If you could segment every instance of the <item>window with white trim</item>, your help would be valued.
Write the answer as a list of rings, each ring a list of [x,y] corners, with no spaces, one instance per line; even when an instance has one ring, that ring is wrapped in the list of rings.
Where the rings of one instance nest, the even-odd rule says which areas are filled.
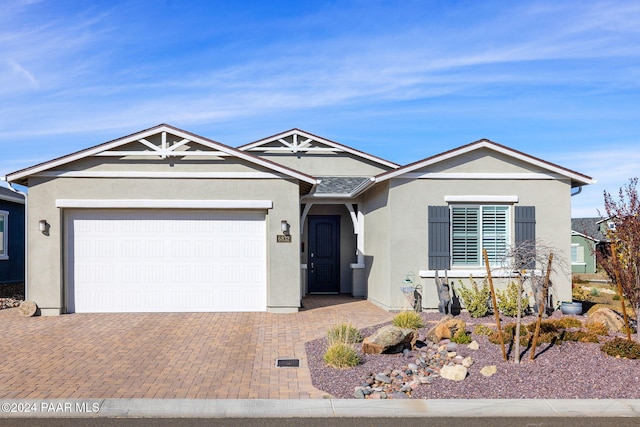
[[[574,264],[583,264],[585,263],[584,256],[584,250],[585,248],[574,242],[571,246],[571,263]]]
[[[7,259],[8,257],[7,249],[8,243],[8,217],[9,213],[6,211],[0,211],[0,259]]]
[[[507,251],[510,240],[509,231],[509,206],[499,205],[483,205],[479,206],[453,206],[451,210],[452,249],[452,266],[479,266],[484,264],[482,249],[486,249],[490,265],[496,265],[500,263]]]

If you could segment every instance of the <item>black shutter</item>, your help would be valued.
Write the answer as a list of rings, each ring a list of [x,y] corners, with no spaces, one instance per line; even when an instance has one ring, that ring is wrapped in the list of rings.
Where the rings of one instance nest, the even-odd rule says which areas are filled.
[[[535,251],[535,238],[536,240],[535,226],[536,222],[535,217],[535,206],[515,206],[515,243],[516,247],[520,247],[524,243],[531,247],[531,251]],[[535,268],[535,261],[524,267],[530,269]]]
[[[448,206],[428,206],[428,267],[431,271],[440,269],[446,270],[450,268],[450,215]]]

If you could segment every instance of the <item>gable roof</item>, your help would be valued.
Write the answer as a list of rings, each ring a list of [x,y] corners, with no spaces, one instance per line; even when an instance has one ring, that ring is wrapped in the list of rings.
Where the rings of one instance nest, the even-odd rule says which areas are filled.
[[[168,156],[189,155],[206,155],[231,156],[239,158],[253,164],[258,165],[314,186],[318,180],[308,175],[271,161],[253,155],[218,142],[183,130],[166,124],[161,124],[154,127],[73,153],[11,173],[5,177],[7,181],[26,185],[28,176],[85,158],[97,155],[159,155],[163,158]],[[163,134],[163,142],[161,147],[149,143],[145,138],[166,132],[184,139],[171,146],[166,145]],[[194,142],[211,150],[209,153],[176,150],[189,142]],[[143,143],[147,150],[142,152],[128,151],[110,151],[134,142]]]
[[[608,241],[607,237],[602,233],[599,225],[600,219],[599,217],[591,217],[587,218],[571,218],[571,229],[574,233],[593,240],[597,242],[600,241]]]
[[[264,151],[284,152],[289,151],[293,153],[306,152],[345,152],[378,164],[394,169],[401,168],[398,164],[338,143],[296,128],[238,147],[239,150],[246,151]],[[286,141],[285,138],[292,136],[292,142]]]
[[[24,204],[25,202],[24,197],[23,195],[10,190],[10,189],[2,187],[0,187],[0,200],[2,200],[16,203],[20,204]]]
[[[486,139],[482,139],[462,146],[418,161],[407,165],[395,170],[383,173],[376,177],[376,182],[381,182],[389,179],[398,177],[416,170],[474,151],[485,148],[536,166],[548,170],[553,173],[563,176],[571,180],[572,187],[595,183],[595,180],[588,176],[513,149]]]

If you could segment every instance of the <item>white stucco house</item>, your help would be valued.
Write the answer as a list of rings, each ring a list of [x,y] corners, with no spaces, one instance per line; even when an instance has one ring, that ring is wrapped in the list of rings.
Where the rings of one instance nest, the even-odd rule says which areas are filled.
[[[437,308],[438,301],[433,280],[434,272],[446,270],[451,279],[485,275],[481,248],[488,249],[491,263],[498,262],[507,245],[537,238],[564,252],[555,256],[571,256],[571,191],[594,181],[588,176],[484,139],[403,166],[295,128],[237,148],[164,124],[8,174],[7,183],[28,186],[28,296],[45,315],[79,312],[251,311],[292,312],[299,310],[302,297],[310,293],[344,293],[363,297],[390,311],[409,306],[399,287],[411,271],[424,288],[423,308]],[[557,298],[571,300],[570,274],[556,273],[552,279]]]

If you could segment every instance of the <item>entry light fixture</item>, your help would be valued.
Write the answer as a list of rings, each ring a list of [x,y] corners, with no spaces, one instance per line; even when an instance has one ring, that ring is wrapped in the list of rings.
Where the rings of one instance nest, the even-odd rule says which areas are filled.
[[[282,220],[281,223],[281,229],[283,233],[283,234],[288,235],[289,233],[290,226],[287,221],[288,220]]]
[[[44,233],[47,231],[48,225],[47,221],[43,219],[39,221],[39,231],[43,232]]]

